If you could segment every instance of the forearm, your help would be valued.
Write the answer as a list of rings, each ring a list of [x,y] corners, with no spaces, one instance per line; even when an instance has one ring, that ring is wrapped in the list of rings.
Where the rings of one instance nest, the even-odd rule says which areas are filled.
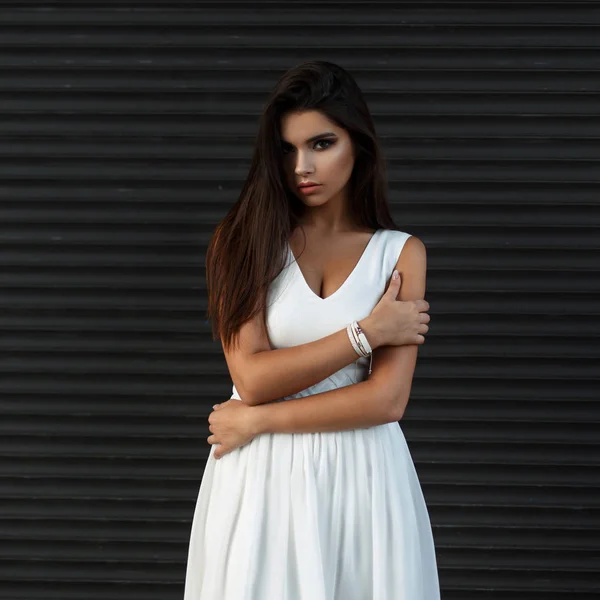
[[[330,335],[308,343],[286,348],[258,352],[250,357],[245,368],[246,373],[245,390],[242,399],[246,404],[253,406],[265,403],[300,392],[322,381],[359,358],[350,341],[345,328]],[[380,335],[374,322],[368,317],[359,321],[373,350],[381,344]]]
[[[373,381],[367,380],[325,392],[278,402],[274,402],[253,407],[253,421],[256,434],[267,433],[306,433],[340,431],[374,426],[397,421],[400,417],[394,411],[391,400],[387,398],[382,386]]]

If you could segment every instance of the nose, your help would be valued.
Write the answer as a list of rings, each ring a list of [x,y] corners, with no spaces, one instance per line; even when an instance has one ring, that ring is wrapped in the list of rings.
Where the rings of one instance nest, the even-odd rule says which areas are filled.
[[[304,176],[310,173],[314,172],[314,167],[313,162],[311,158],[310,153],[306,152],[298,151],[297,155],[297,159],[295,169],[295,174],[299,176]]]

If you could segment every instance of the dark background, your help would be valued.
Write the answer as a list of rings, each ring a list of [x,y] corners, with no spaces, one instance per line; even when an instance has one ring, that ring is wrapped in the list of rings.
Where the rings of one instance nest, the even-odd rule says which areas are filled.
[[[206,420],[212,403],[228,399],[232,388],[219,342],[212,341],[207,321],[204,258],[209,236],[242,189],[263,100],[283,71],[305,59],[327,59],[351,71],[367,96],[388,161],[391,205],[399,227],[423,239],[428,249],[432,329],[420,354],[411,401],[402,424],[422,483],[432,520],[444,600],[590,600],[599,594],[600,271],[600,5],[595,2],[342,2],[24,2],[0,4],[0,599],[174,600],[182,597],[190,524],[209,445]]]

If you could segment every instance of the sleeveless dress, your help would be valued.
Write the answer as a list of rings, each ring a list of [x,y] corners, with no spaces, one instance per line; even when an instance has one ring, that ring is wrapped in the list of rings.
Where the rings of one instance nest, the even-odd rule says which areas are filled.
[[[398,421],[371,427],[335,432],[262,434],[216,461],[213,456],[216,445],[212,445],[200,487],[190,535],[184,600],[439,600],[440,596],[434,542],[426,504],[407,444]],[[323,299],[313,292],[302,275],[288,243],[286,266],[272,283],[268,295],[266,320],[271,346],[275,349],[311,342],[345,328],[349,322],[367,317],[382,297],[409,233],[381,228],[374,233],[351,274],[333,294]],[[302,392],[276,400],[281,401],[319,393],[360,382],[368,377],[369,357],[358,357],[356,361]],[[231,398],[241,399],[234,385]]]

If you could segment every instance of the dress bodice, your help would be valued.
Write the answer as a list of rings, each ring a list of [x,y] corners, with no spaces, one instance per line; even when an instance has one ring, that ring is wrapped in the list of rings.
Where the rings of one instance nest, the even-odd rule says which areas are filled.
[[[284,268],[271,283],[267,297],[266,320],[268,336],[273,349],[285,348],[314,341],[346,328],[349,323],[366,318],[381,299],[406,241],[412,234],[396,230],[379,229],[372,236],[353,270],[340,287],[332,294],[324,298],[319,297],[308,285],[289,246],[286,246],[286,260]],[[282,398],[282,400],[321,392],[366,380],[370,358],[357,356],[357,360],[318,383],[296,394]],[[241,399],[234,384],[231,397]]]

